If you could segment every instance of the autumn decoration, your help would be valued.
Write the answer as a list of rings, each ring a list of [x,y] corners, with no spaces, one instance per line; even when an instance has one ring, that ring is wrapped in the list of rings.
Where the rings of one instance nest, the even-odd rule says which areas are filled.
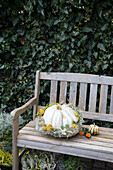
[[[70,137],[75,135],[78,133],[79,133],[83,120],[80,111],[71,104],[69,104],[63,103],[65,104],[57,103],[52,103],[48,105],[43,109],[39,109],[39,111],[37,113],[37,117],[35,121],[36,123],[36,130],[45,134],[47,134],[51,135],[55,137]]]

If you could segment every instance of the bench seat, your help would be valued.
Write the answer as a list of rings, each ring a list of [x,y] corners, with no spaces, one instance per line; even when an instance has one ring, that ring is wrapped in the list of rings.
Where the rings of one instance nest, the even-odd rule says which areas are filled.
[[[60,139],[47,135],[45,135],[36,131],[35,128],[35,123],[34,121],[30,121],[28,124],[19,131],[19,134],[17,138],[17,146],[27,148],[37,149],[47,151],[59,153],[72,155],[82,157],[93,159],[110,162],[113,162],[113,129],[100,127],[100,130],[99,135],[95,136],[93,136],[89,139],[83,136],[77,135],[68,139],[58,138]],[[83,125],[83,127],[87,127],[87,125]]]

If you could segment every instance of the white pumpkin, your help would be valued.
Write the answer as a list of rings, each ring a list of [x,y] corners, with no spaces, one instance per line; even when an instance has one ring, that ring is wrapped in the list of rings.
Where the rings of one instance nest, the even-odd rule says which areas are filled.
[[[46,125],[51,124],[53,128],[54,127],[55,127],[59,128],[63,126],[65,127],[68,124],[70,128],[72,125],[72,121],[73,121],[77,122],[78,120],[78,119],[75,115],[75,110],[70,107],[66,104],[60,105],[60,104],[58,105],[54,105],[46,109],[43,117]]]

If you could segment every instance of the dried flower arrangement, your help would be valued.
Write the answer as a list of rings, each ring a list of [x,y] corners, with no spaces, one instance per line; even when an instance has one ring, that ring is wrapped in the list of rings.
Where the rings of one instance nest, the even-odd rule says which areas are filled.
[[[71,104],[64,104],[58,103],[54,103],[46,106],[44,110],[43,109],[39,109],[39,112],[37,114],[38,116],[35,121],[36,123],[36,130],[45,134],[48,134],[55,137],[67,137],[67,138],[75,135],[78,133],[79,133],[83,120],[80,111]]]

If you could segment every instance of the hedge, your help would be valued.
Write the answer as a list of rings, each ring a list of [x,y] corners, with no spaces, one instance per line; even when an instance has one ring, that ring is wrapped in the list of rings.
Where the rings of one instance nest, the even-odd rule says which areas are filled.
[[[0,98],[1,104],[1,108],[7,112],[9,112],[15,108],[20,106],[30,99],[34,94],[35,74],[36,70],[51,72],[51,71],[58,72],[74,72],[95,74],[113,76],[113,53],[112,55],[113,47],[113,40],[112,42],[113,28],[112,1],[110,0],[101,1],[97,0],[48,0],[50,1],[44,0],[17,0],[13,1],[5,0],[0,0],[0,9],[1,13],[0,18],[0,73],[0,85],[1,93]],[[48,82],[41,87],[41,101],[44,105],[48,100],[43,102],[43,99],[50,97],[46,90],[48,86]]]

